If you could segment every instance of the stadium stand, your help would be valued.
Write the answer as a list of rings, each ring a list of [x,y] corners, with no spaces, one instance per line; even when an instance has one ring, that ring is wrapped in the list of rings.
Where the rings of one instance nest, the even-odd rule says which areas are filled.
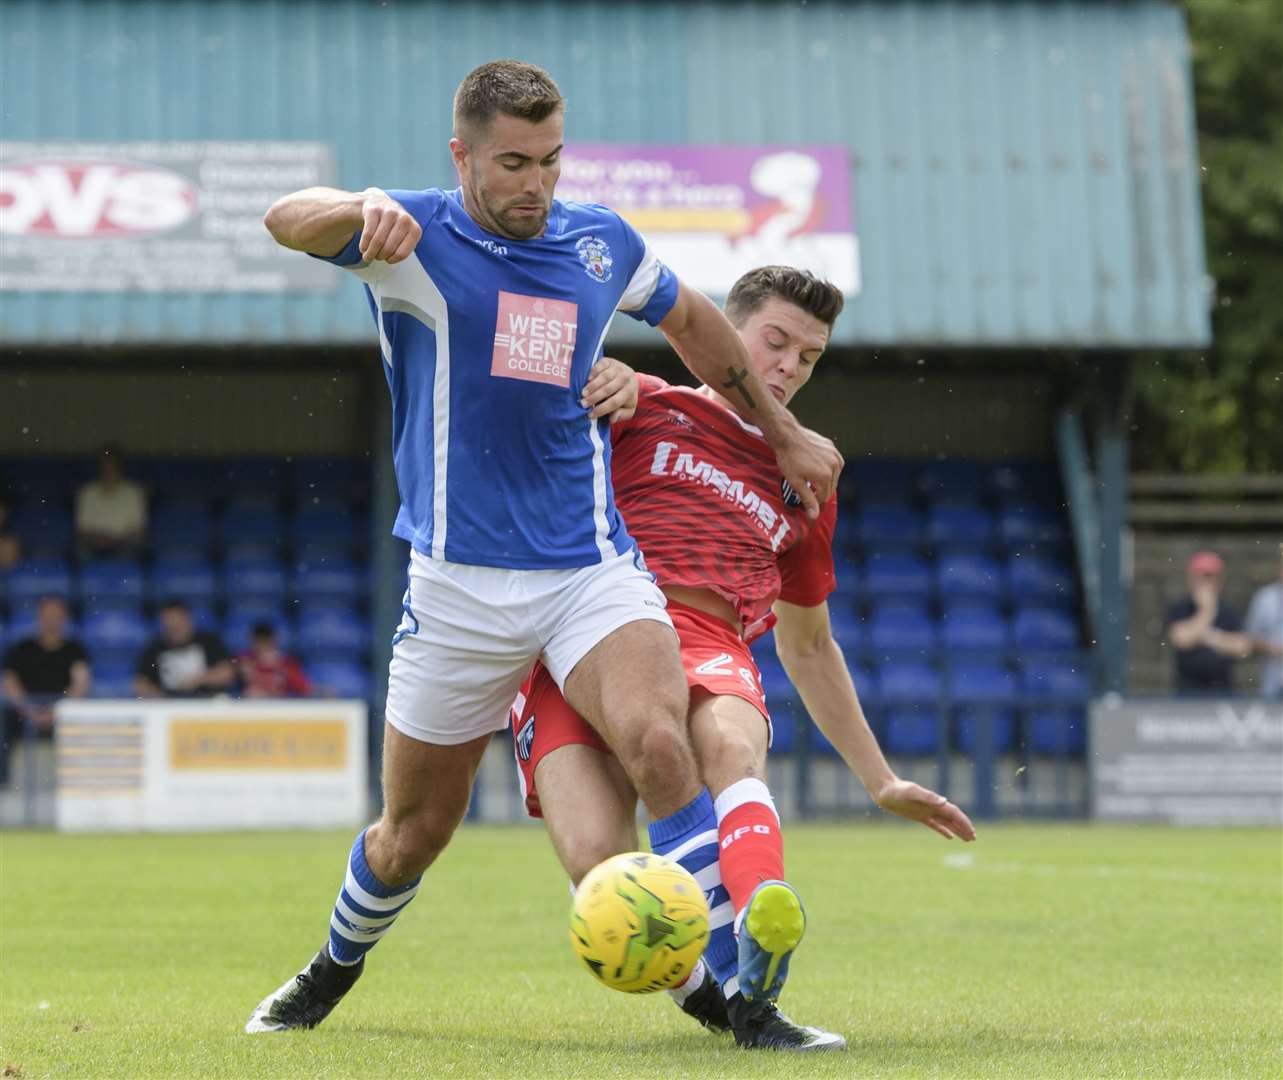
[[[837,589],[830,602],[831,628],[845,652],[870,721],[892,755],[935,755],[944,731],[963,753],[973,747],[979,708],[994,708],[999,752],[1023,746],[1033,754],[1083,754],[1088,678],[1078,606],[1080,595],[1054,468],[1047,462],[902,461],[863,458],[849,464],[842,479],[835,541]],[[0,583],[0,641],[12,642],[31,629],[30,610],[39,597],[52,592],[68,597],[94,664],[96,696],[129,695],[133,656],[153,630],[155,609],[169,596],[189,602],[198,628],[220,633],[233,653],[247,649],[253,623],[266,619],[276,628],[282,646],[300,655],[319,692],[367,697],[371,693],[369,597],[369,465],[360,459],[246,460],[226,461],[165,459],[133,463],[151,493],[150,556],[144,563],[75,563],[69,500],[86,473],[84,462],[55,459],[13,462],[6,468],[14,525],[29,556]],[[806,716],[767,636],[753,645],[773,713],[775,753],[793,751]],[[817,730],[808,730],[808,745],[822,753],[832,749]]]
[[[274,625],[284,647],[303,642],[320,691],[367,698],[371,692],[368,551],[370,474],[368,461],[353,459],[134,460],[130,466],[148,487],[151,504],[148,557],[140,562],[99,560],[76,564],[71,509],[74,492],[90,472],[84,461],[50,458],[5,461],[1,478],[15,508],[11,523],[26,556],[12,572],[0,576],[0,646],[12,643],[34,630],[33,608],[41,596],[55,594],[68,598],[77,624],[68,629],[86,643],[94,673],[94,697],[130,697],[136,657],[156,630],[155,611],[168,598],[189,603],[197,629],[221,634],[235,652],[247,647],[253,623],[265,619]]]

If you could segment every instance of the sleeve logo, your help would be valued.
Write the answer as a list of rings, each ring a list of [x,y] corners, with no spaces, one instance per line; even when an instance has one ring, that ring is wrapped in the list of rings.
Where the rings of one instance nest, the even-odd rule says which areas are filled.
[[[608,244],[596,236],[587,236],[576,242],[576,250],[587,275],[599,283],[611,281],[613,261]]]

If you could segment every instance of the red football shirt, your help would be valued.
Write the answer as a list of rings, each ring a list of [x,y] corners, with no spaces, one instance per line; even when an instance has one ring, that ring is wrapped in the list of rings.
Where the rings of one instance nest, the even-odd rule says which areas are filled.
[[[692,388],[674,386],[652,376],[639,375],[640,392],[636,416],[613,427],[613,480],[617,506],[659,584],[708,589],[732,603],[746,628],[754,629],[778,598],[804,607],[824,602],[835,586],[831,544],[836,515],[836,496],[828,501],[815,523],[809,521],[800,501],[785,482],[774,455],[762,434],[718,401]]]

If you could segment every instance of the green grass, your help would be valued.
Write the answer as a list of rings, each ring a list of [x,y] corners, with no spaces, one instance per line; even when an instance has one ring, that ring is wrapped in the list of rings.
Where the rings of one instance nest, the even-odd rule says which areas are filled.
[[[362,983],[324,1026],[311,1033],[248,1037],[240,1029],[253,1005],[312,955],[321,940],[350,837],[333,834],[87,837],[0,834],[0,1061],[29,1077],[771,1076],[1162,1077],[1283,1076],[1283,963],[1280,835],[1274,831],[1210,831],[1070,826],[991,826],[967,850],[913,828],[867,825],[793,828],[787,837],[790,872],[807,900],[811,924],[781,1003],[794,1018],[842,1031],[852,1044],[849,1054],[807,1058],[748,1054],[692,1025],[664,996],[634,998],[602,990],[575,962],[566,939],[567,890],[543,835],[535,829],[467,829],[428,877],[416,901],[374,953]]]

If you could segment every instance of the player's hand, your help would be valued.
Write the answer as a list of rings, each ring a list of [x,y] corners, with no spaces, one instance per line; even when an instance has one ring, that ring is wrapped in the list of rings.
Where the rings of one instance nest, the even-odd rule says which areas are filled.
[[[378,189],[370,189],[365,193],[362,230],[359,249],[363,262],[385,261],[392,264],[404,261],[415,249],[423,231],[412,215],[400,204]]]
[[[875,800],[881,809],[924,824],[947,839],[958,838],[972,842],[976,837],[975,828],[965,813],[941,795],[910,781],[895,779],[876,793]]]
[[[775,447],[777,460],[785,478],[802,501],[808,516],[812,521],[818,517],[820,509],[833,493],[845,461],[832,440],[813,431],[797,425],[785,444]]]
[[[580,399],[581,404],[594,420],[609,415],[611,423],[630,419],[635,414],[638,398],[638,385],[635,370],[615,358],[603,357],[592,368]]]

